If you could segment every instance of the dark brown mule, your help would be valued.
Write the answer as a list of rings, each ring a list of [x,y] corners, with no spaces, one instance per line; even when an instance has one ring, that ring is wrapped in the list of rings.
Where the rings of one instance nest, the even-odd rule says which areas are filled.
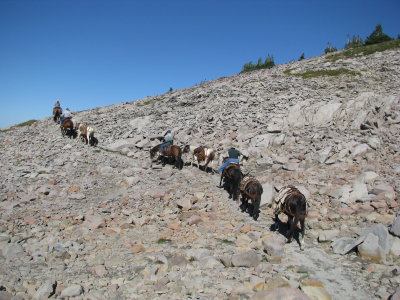
[[[258,180],[253,177],[247,175],[243,177],[240,186],[240,190],[242,198],[241,199],[242,204],[240,206],[243,212],[249,212],[250,216],[255,220],[257,220],[259,216],[260,211],[259,209],[261,200],[261,196],[263,192],[262,186]],[[250,200],[251,201],[251,205],[247,202]]]
[[[63,125],[60,125],[62,136],[68,135],[70,138],[74,136],[74,127],[73,123],[71,119],[67,119],[61,124]]]
[[[275,228],[280,221],[278,217],[279,213],[285,213],[288,217],[288,222],[287,220],[288,230],[286,236],[290,244],[293,234],[297,227],[298,222],[300,221],[301,231],[301,237],[299,240],[300,248],[303,249],[304,245],[305,219],[307,212],[307,204],[305,196],[296,188],[293,186],[286,186],[279,191],[272,204],[272,208],[274,208],[275,220]]]
[[[182,158],[181,159],[182,153],[181,149],[179,146],[173,145],[169,145],[163,148],[163,154],[160,153],[160,148],[161,144],[154,147],[150,150],[150,158],[154,161],[161,160],[164,167],[168,159],[172,159],[174,166],[175,167],[181,170],[182,169],[184,164]]]
[[[53,118],[54,122],[59,123],[61,114],[62,114],[62,108],[60,107],[54,107],[53,110]]]
[[[231,198],[235,201],[238,200],[239,196],[239,188],[242,177],[242,173],[241,173],[239,165],[234,163],[232,163],[227,166],[226,166],[221,175],[220,183],[220,187],[224,178],[225,182],[225,186],[230,198]]]

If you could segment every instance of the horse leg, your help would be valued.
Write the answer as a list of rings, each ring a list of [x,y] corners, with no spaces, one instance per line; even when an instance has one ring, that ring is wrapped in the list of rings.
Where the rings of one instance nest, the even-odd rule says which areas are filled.
[[[288,223],[289,229],[286,236],[288,240],[288,243],[290,243],[292,239],[293,235],[294,232],[297,226],[298,221],[299,219],[297,215],[293,218],[292,216],[288,216]]]
[[[274,218],[273,230],[275,231],[276,230],[279,228],[279,220],[280,222],[278,215],[280,214],[275,213]]]
[[[305,225],[305,219],[303,218],[304,219],[300,219],[301,231],[300,245],[300,249],[303,250],[304,250],[304,241]]]
[[[236,201],[238,200],[239,189],[236,185],[235,183],[235,186],[232,187],[233,200]]]
[[[253,205],[253,213],[252,211],[253,215],[252,216],[255,221],[258,219],[259,215],[259,208],[261,200],[261,195],[258,195],[257,193],[257,197],[252,201]]]
[[[227,190],[229,195],[229,199],[232,199],[233,195],[233,193],[232,182],[229,180],[226,185],[227,185]]]
[[[242,194],[241,197],[242,195],[241,199],[241,203],[240,207],[242,212],[245,212],[247,208],[247,197],[246,199],[245,195]]]

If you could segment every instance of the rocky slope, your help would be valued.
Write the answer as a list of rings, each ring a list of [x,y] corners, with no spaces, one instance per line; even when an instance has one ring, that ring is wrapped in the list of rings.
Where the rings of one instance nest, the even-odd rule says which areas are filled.
[[[396,218],[399,206],[400,142],[400,50],[392,50],[364,56],[334,60],[324,56],[216,80],[155,97],[74,113],[76,121],[87,121],[95,127],[98,147],[90,147],[72,139],[64,138],[50,117],[27,126],[0,133],[1,172],[0,227],[0,299],[13,299],[286,299],[295,295],[301,299],[386,299],[395,292],[400,282],[400,217]],[[263,204],[258,222],[239,210],[239,205],[228,198],[227,192],[217,187],[220,177],[186,165],[182,171],[150,163],[148,149],[158,143],[154,138],[170,127],[175,131],[176,144],[206,144],[222,154],[232,143],[251,157],[242,168],[257,177],[264,186]],[[298,186],[307,197],[309,205],[305,250],[301,251],[297,243],[286,244],[282,233],[271,231],[272,212],[268,205],[274,195],[274,188],[288,184]],[[304,78],[298,74],[347,69],[339,75]]]

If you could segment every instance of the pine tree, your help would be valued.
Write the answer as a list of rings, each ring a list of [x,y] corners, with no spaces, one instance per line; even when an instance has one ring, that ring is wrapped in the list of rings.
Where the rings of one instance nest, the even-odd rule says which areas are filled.
[[[274,60],[273,56],[268,55],[268,56],[265,61],[264,64],[264,68],[273,68],[271,67],[275,66]]]
[[[382,26],[379,24],[377,24],[375,30],[371,33],[370,37],[369,35],[365,41],[365,45],[369,45],[383,42],[393,40],[393,39],[384,33],[383,32]]]

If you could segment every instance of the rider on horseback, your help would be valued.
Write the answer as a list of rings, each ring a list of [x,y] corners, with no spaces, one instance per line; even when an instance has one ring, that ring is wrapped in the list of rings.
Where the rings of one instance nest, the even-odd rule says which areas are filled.
[[[244,157],[242,158],[248,159],[248,157],[244,156],[240,151],[236,149],[232,146],[228,151],[228,157],[227,159],[221,166],[217,171],[218,173],[222,173],[225,168],[231,163],[235,163],[235,164],[239,165],[239,156],[241,155]]]
[[[61,106],[60,107],[60,102],[58,98],[57,100],[54,107],[56,108],[60,108]]]
[[[167,130],[167,131],[163,138],[164,139],[164,143],[160,146],[159,151],[161,154],[165,154],[163,152],[165,147],[173,144],[173,140],[174,138],[173,134],[171,130]]]
[[[62,126],[64,121],[71,118],[72,116],[71,112],[68,107],[67,109],[66,107],[66,109],[63,114],[60,120],[60,125]]]

